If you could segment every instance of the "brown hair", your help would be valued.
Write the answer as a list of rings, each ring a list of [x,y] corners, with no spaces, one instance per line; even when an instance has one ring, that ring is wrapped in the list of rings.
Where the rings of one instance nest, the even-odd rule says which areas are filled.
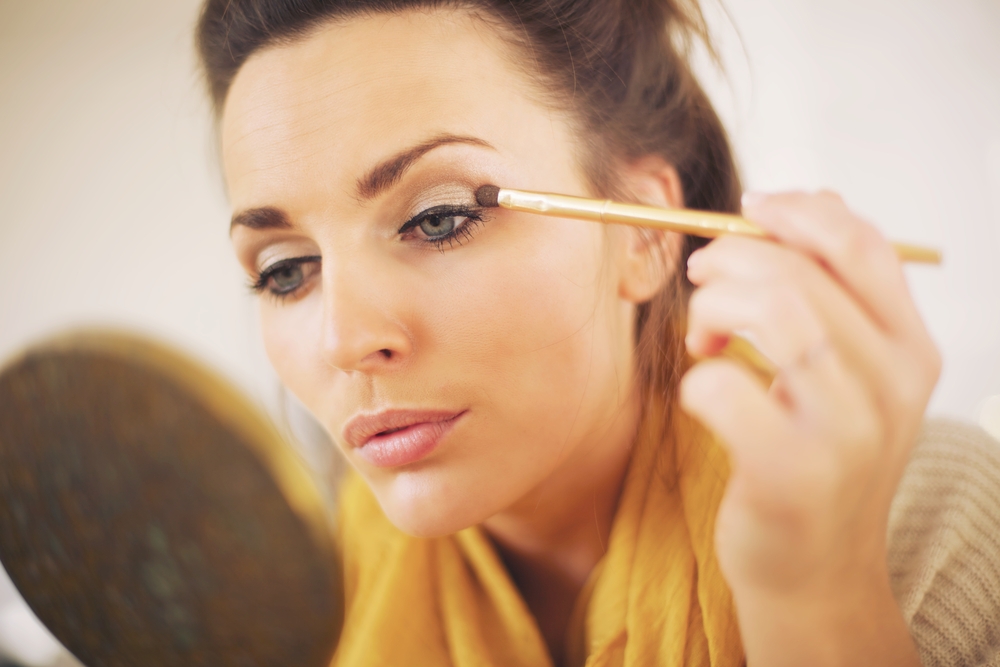
[[[570,112],[579,122],[585,142],[584,167],[596,194],[608,196],[617,191],[612,157],[625,162],[649,155],[661,156],[679,172],[686,207],[737,213],[742,189],[725,129],[688,64],[692,46],[700,40],[714,55],[698,0],[206,0],[197,30],[197,42],[216,112],[220,113],[233,78],[250,55],[266,46],[296,40],[329,20],[417,8],[464,7],[503,29],[506,37],[531,53],[530,60],[555,102]],[[638,309],[636,325],[637,380],[644,397],[657,397],[671,406],[685,360],[683,333],[687,296],[691,287],[684,274],[687,256],[705,241],[689,236],[683,245],[675,280]]]

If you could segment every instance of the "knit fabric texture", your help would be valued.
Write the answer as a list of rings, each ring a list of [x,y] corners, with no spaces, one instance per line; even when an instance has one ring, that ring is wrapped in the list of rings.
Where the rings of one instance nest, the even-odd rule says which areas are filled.
[[[888,561],[893,590],[917,644],[924,667],[1000,667],[1000,444],[980,429],[959,422],[936,420],[926,423],[893,502],[890,516]]]

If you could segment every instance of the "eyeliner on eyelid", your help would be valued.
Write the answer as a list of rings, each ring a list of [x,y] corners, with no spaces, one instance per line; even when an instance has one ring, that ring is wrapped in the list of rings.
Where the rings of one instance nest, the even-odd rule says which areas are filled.
[[[425,208],[412,216],[397,229],[396,234],[402,235],[421,226],[428,221],[436,221],[436,224],[451,219],[462,219],[461,224],[453,224],[449,229],[445,224],[443,233],[437,234],[426,232],[427,237],[416,241],[444,251],[446,245],[450,248],[462,245],[473,238],[475,228],[485,221],[484,208],[468,200],[468,203],[440,204]],[[298,292],[298,287],[285,290],[276,290],[272,284],[283,272],[296,271],[301,273],[305,265],[321,262],[321,255],[307,255],[281,258],[258,267],[256,271],[257,276],[251,278],[250,289],[256,293],[269,292],[281,300]]]
[[[476,227],[484,222],[485,218],[483,209],[477,205],[457,205],[446,204],[428,208],[408,220],[397,230],[397,234],[403,235],[418,228],[422,229],[424,224],[430,221],[437,221],[437,224],[450,219],[460,218],[464,221],[458,225],[452,224],[451,228],[445,228],[444,233],[434,234],[422,230],[427,237],[419,240],[420,243],[431,245],[444,253],[446,244],[452,250],[456,245],[461,246],[473,238]]]

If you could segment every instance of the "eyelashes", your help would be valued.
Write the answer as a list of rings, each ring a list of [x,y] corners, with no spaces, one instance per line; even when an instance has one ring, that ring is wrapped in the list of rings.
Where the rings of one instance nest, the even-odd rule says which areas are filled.
[[[321,260],[321,256],[304,256],[277,261],[259,273],[256,279],[249,285],[252,291],[259,294],[266,291],[276,298],[281,299],[287,298],[298,292],[309,279],[318,274]]]
[[[452,205],[442,205],[429,208],[416,215],[400,227],[397,233],[404,237],[418,231],[424,236],[418,240],[443,250],[445,245],[451,248],[462,245],[473,237],[476,228],[484,222],[483,209]]]
[[[397,230],[397,234],[404,239],[431,246],[443,252],[472,240],[476,230],[485,220],[482,209],[458,205],[441,205],[426,209],[411,218]],[[248,287],[256,294],[266,293],[280,301],[292,298],[304,288],[310,280],[320,272],[321,256],[312,255],[285,259],[275,262],[258,273]]]

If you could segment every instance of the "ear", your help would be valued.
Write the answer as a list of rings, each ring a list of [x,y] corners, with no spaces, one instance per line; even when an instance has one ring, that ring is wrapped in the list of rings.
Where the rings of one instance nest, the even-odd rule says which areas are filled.
[[[636,304],[646,302],[656,295],[676,273],[684,236],[676,233],[652,229],[622,226],[620,230],[619,264],[620,268],[619,285],[619,297]],[[667,208],[681,208],[684,204],[680,176],[674,167],[658,156],[646,156],[624,166],[619,174],[621,193],[632,202]]]

